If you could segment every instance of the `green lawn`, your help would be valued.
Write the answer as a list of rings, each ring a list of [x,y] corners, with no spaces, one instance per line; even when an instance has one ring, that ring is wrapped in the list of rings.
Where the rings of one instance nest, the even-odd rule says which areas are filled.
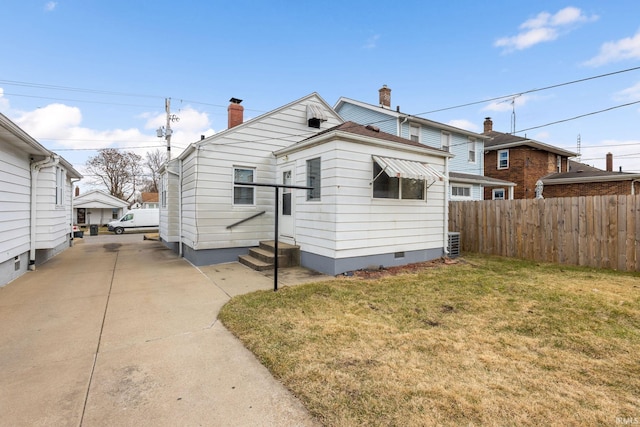
[[[528,262],[504,258],[469,255],[454,265],[440,265],[410,273],[373,279],[351,278],[254,293],[233,298],[220,312],[220,319],[303,403],[324,426],[516,425],[614,425],[624,419],[640,419],[640,275]]]

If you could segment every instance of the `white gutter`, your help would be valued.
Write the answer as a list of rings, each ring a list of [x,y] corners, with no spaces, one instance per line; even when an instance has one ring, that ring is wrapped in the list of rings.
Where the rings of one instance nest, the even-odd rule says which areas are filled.
[[[56,166],[59,162],[59,156],[55,155],[46,157],[44,160],[32,163],[30,168],[31,176],[31,195],[30,218],[30,247],[29,270],[33,271],[35,270],[36,250],[36,239],[37,217],[37,182],[39,173],[41,168]]]

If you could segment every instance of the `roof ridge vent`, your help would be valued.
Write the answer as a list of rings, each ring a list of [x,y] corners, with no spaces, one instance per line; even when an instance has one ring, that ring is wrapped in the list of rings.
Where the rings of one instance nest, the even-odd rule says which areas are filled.
[[[366,129],[376,132],[380,132],[380,128],[376,126],[370,124],[365,126]]]

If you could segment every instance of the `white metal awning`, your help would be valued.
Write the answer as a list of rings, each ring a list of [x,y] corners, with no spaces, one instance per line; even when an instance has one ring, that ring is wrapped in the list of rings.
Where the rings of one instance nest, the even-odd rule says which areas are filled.
[[[428,164],[419,162],[385,157],[377,156],[373,156],[374,161],[379,164],[386,174],[391,177],[415,179],[426,179],[430,178],[434,180],[441,181],[445,179],[444,175]]]
[[[326,121],[328,120],[327,116],[325,112],[321,106],[315,103],[309,103],[306,108],[307,110],[307,120],[313,119],[317,119],[321,121]]]

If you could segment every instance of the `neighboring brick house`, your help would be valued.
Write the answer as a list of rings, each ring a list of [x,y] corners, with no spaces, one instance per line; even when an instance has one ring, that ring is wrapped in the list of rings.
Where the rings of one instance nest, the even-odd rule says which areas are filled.
[[[576,157],[576,153],[520,136],[493,131],[491,118],[487,117],[484,122],[484,135],[491,137],[484,142],[484,176],[512,182],[517,184],[513,192],[513,199],[536,198],[536,185],[540,179],[551,174],[569,171],[569,157]],[[485,188],[484,200],[500,198],[506,193],[503,188]]]
[[[544,198],[563,197],[609,195],[625,195],[640,194],[640,174],[634,173],[628,173],[613,170],[613,155],[608,152],[606,160],[606,171],[577,162],[569,161],[569,172],[551,174],[541,179],[543,185],[542,194]]]

